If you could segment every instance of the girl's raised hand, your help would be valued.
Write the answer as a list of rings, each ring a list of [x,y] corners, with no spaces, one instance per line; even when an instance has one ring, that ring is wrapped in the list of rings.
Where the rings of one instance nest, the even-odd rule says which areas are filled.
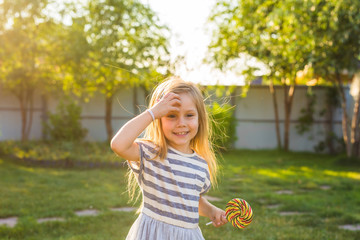
[[[181,101],[180,97],[178,94],[171,92],[170,92],[166,94],[160,99],[158,101],[151,109],[151,110],[154,114],[155,118],[160,118],[166,115],[170,112],[175,112],[180,111]]]

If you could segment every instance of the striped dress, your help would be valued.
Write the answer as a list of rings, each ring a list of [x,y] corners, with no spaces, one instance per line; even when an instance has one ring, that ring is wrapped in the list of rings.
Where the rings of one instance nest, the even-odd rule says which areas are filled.
[[[137,141],[140,149],[140,161],[128,161],[129,166],[137,178],[138,183],[142,191],[143,201],[141,212],[138,218],[131,228],[126,239],[129,240],[164,240],[169,239],[190,240],[204,239],[198,226],[199,218],[199,213],[198,209],[200,196],[208,191],[210,187],[210,177],[207,162],[194,152],[193,154],[185,154],[180,152],[173,148],[169,147],[166,159],[162,160],[158,157],[154,159],[156,155],[155,145],[148,141]]]

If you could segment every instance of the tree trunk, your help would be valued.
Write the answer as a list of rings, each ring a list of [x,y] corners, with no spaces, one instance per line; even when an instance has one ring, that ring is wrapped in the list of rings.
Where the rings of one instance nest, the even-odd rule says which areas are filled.
[[[276,132],[277,142],[277,148],[280,149],[282,148],[281,143],[280,127],[279,124],[279,117],[277,101],[275,89],[273,84],[273,80],[271,78],[269,86],[270,92],[271,93],[274,107],[275,121]]]
[[[27,91],[27,101],[28,105],[27,110],[28,117],[27,118],[28,121],[27,122],[25,131],[26,139],[29,139],[32,123],[33,117],[33,107],[34,89],[33,91],[32,89]]]
[[[346,109],[347,103],[343,87],[342,80],[339,73],[336,74],[336,79],[338,83],[338,88],[340,93],[341,99],[341,105],[343,113],[342,116],[342,123],[343,139],[346,146],[346,151],[347,157],[351,157],[352,149],[351,143],[348,132],[348,122],[347,107]]]
[[[18,99],[20,104],[21,122],[21,141],[24,142],[27,140],[26,136],[25,132],[26,133],[27,115],[26,105],[24,99],[24,97],[22,93],[21,92],[18,96]]]
[[[332,103],[331,99],[328,98],[333,97],[333,95],[329,93],[327,93],[326,98],[326,120],[325,127],[326,131],[325,132],[326,136],[325,143],[326,141],[326,145],[329,150],[329,154],[334,154],[335,152],[335,150],[333,140],[334,128],[333,130],[334,118],[333,119],[334,111],[334,106]],[[331,91],[329,88],[327,91]]]
[[[21,141],[24,142],[28,140],[29,138],[31,128],[32,124],[33,114],[33,107],[34,89],[27,86],[24,86],[24,84],[20,84],[17,89],[12,90],[12,92],[16,97],[19,101],[21,118]]]
[[[42,99],[41,117],[42,121],[42,140],[46,140],[47,138],[47,134],[46,127],[45,127],[47,123],[48,117],[48,113],[47,96],[44,94],[43,94],[41,99]]]
[[[293,98],[295,90],[295,84],[292,84],[288,91],[288,87],[285,83],[284,88],[284,96],[285,110],[285,114],[284,133],[284,150],[287,151],[289,150],[289,142],[290,124],[290,119],[292,107]]]
[[[107,134],[107,138],[108,142],[110,142],[112,137],[113,137],[112,122],[112,112],[113,98],[112,94],[111,96],[107,96],[106,94],[105,109],[105,121]]]

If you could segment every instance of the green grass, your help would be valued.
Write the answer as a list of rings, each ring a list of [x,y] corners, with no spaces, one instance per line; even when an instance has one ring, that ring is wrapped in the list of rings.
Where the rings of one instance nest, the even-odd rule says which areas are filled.
[[[286,153],[275,151],[238,151],[224,156],[224,168],[219,188],[210,194],[229,200],[233,197],[241,197],[250,203],[254,212],[254,219],[250,226],[242,232],[228,227],[228,231],[217,230],[206,235],[208,239],[233,239],[236,235],[238,239],[360,239],[360,232],[352,232],[338,229],[337,225],[350,224],[360,224],[360,165],[344,166],[338,162],[338,158],[325,155],[302,153]],[[295,211],[303,214],[295,216],[279,216],[281,211]],[[280,195],[275,192],[281,190],[291,190],[293,195]],[[267,205],[279,204],[279,208],[269,209]],[[321,190],[322,185],[331,186],[330,190]],[[226,204],[225,200],[222,205]]]
[[[339,229],[337,225],[350,224],[360,224],[360,165],[342,164],[338,162],[338,157],[305,153],[286,153],[275,151],[252,151],[242,150],[225,154],[222,161],[223,165],[218,188],[212,189],[209,195],[221,198],[222,201],[212,203],[223,209],[229,199],[236,197],[246,199],[253,208],[254,216],[253,222],[244,230],[234,229],[230,224],[218,228],[204,225],[209,219],[200,218],[200,226],[206,240],[252,239],[360,239],[360,233]],[[130,227],[137,216],[132,212],[112,212],[108,208],[130,206],[125,189],[126,181],[125,177],[126,169],[103,169],[81,170],[32,168],[13,164],[4,158],[0,158],[0,217],[19,216],[19,224],[13,228],[0,227],[0,239],[108,239],[124,239]],[[100,215],[89,217],[77,217],[73,211],[90,208],[101,210]],[[36,218],[62,216],[67,222],[53,222],[38,224]],[[280,216],[281,211],[296,211],[303,214],[291,216]],[[292,195],[280,195],[275,192],[281,190],[293,191]],[[267,205],[280,204],[277,208],[268,209]],[[331,186],[329,190],[320,189],[322,185]]]

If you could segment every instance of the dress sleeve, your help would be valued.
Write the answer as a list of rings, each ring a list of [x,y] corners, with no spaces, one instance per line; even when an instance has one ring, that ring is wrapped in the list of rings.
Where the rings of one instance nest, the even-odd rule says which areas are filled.
[[[206,175],[203,187],[200,193],[200,195],[206,194],[210,189],[211,187],[210,175],[208,169],[206,172]]]
[[[140,157],[139,161],[127,161],[130,168],[135,175],[137,179],[139,185],[141,186],[142,181],[143,177],[142,177],[144,169],[145,161],[152,160],[156,155],[156,151],[154,147],[154,144],[150,142],[141,140],[136,140],[136,144],[137,143],[139,147]]]
[[[137,142],[137,143],[139,147],[140,154],[140,158],[139,161],[132,161],[128,160],[127,162],[129,167],[135,176],[137,180],[139,185],[141,184],[141,177],[143,169],[144,163],[143,165],[142,148],[139,142]]]

